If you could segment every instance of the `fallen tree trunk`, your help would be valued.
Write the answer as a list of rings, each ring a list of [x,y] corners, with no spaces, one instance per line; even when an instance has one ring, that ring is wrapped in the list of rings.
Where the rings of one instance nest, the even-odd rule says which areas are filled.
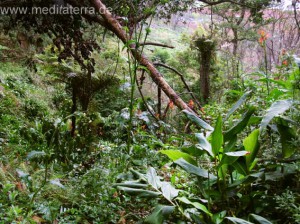
[[[188,106],[176,93],[170,86],[163,77],[150,60],[145,56],[140,53],[134,44],[129,46],[131,52],[133,56],[141,65],[146,67],[152,79],[174,103],[178,107],[182,110],[186,109],[190,111],[192,110]],[[123,28],[119,22],[111,13],[103,3],[99,0],[91,0],[91,1],[95,8],[101,15],[104,21],[101,25],[105,24],[105,27],[111,31],[126,45],[130,40]]]

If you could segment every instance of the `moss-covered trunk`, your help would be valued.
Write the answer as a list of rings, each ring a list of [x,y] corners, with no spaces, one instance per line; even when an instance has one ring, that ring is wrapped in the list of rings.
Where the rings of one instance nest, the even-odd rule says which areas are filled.
[[[202,101],[203,103],[207,103],[210,97],[210,79],[211,67],[213,56],[215,52],[215,50],[216,42],[211,40],[204,37],[201,37],[195,40],[195,44],[199,52],[200,75],[200,88]]]

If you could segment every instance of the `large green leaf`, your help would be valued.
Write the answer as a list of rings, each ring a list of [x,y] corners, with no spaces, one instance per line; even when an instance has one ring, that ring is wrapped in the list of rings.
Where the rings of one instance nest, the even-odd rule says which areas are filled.
[[[244,156],[249,154],[249,152],[247,151],[243,151],[245,150],[241,151],[230,152],[224,153],[228,156],[235,157],[239,157]]]
[[[147,190],[141,189],[133,188],[118,186],[117,188],[122,191],[123,191],[128,194],[130,195],[134,195],[134,196],[150,198],[155,198],[161,195],[161,193]]]
[[[180,197],[178,198],[177,199],[177,200],[186,204],[192,205],[197,209],[202,211],[210,216],[212,216],[212,213],[210,212],[209,211],[206,207],[206,206],[198,202],[193,202],[188,199],[189,198],[184,197]]]
[[[222,223],[224,218],[225,218],[227,211],[223,211],[218,213],[213,214],[213,215],[212,219],[214,224],[220,224]]]
[[[248,174],[248,171],[244,157],[238,157],[240,158],[231,165],[236,169],[236,171],[239,173],[245,176]]]
[[[224,165],[231,165],[237,160],[238,160],[239,157],[229,156],[228,157],[225,153],[222,157],[221,161],[218,166],[219,167],[223,166]]]
[[[143,184],[138,181],[126,181],[124,182],[115,184],[112,186],[120,186],[132,188],[147,188],[148,186],[148,184]]]
[[[213,153],[211,144],[208,142],[203,133],[196,133],[195,135],[198,140],[198,145],[204,150],[211,156],[214,157],[214,153]]]
[[[160,150],[159,152],[166,155],[173,161],[175,161],[181,158],[182,158],[188,162],[192,164],[197,165],[196,161],[188,154],[180,151],[178,150]]]
[[[244,177],[244,178],[236,180],[232,183],[229,186],[228,184],[228,188],[236,189],[236,187],[242,185],[243,183],[243,186],[252,184],[254,182],[259,178],[260,178],[265,174],[262,172],[258,172],[260,173],[255,173]]]
[[[277,124],[277,128],[280,135],[280,139],[282,147],[282,154],[284,158],[288,158],[294,154],[298,146],[296,146],[293,142],[296,138],[296,134],[293,128],[291,128],[285,120],[281,119],[279,119],[279,123]]]
[[[226,142],[230,140],[236,136],[239,133],[247,126],[248,122],[252,115],[255,111],[255,107],[250,107],[248,110],[238,122],[229,130],[224,133],[224,141]]]
[[[204,151],[203,148],[198,144],[194,144],[192,145],[188,145],[182,146],[180,150],[183,152],[187,153],[188,154],[193,157],[199,157],[206,153],[205,149]]]
[[[216,155],[218,154],[223,143],[222,126],[222,118],[220,115],[217,120],[217,122],[214,130],[212,134],[212,142],[211,142],[213,154]]]
[[[292,106],[293,102],[292,100],[279,100],[281,101],[277,101],[271,105],[271,106],[267,111],[263,118],[261,124],[260,129],[261,133],[262,131],[270,122],[273,118],[283,113],[287,110]]]
[[[264,218],[260,216],[255,214],[253,214],[249,215],[256,221],[260,224],[273,224],[271,222]]]
[[[191,174],[193,174],[197,176],[205,178],[215,179],[217,178],[213,175],[208,173],[208,171],[200,168],[196,166],[192,165],[194,164],[189,163],[185,160],[181,158],[181,159],[176,160],[174,163],[178,165],[187,172]]]
[[[158,189],[162,186],[162,184],[159,178],[156,173],[155,169],[152,167],[151,166],[148,170],[146,175],[148,183],[153,187],[153,188]]]
[[[235,104],[230,110],[226,116],[225,120],[227,120],[230,116],[232,114],[245,102],[250,95],[251,95],[252,91],[247,91],[247,92],[243,94],[243,95]]]
[[[147,219],[144,220],[145,223],[152,224],[162,224],[166,217],[171,214],[175,210],[175,206],[169,206],[161,205],[157,205],[151,214],[145,218]]]
[[[227,217],[225,218],[236,224],[254,224],[254,223],[247,221],[243,219],[232,217]]]
[[[261,123],[262,119],[262,117],[260,116],[251,116],[251,118],[249,120],[247,125],[249,126],[252,125],[259,125]]]
[[[237,141],[237,137],[236,135],[230,139],[228,143],[224,146],[224,152],[230,152],[234,151]]]
[[[186,114],[186,115],[190,121],[191,120],[194,123],[198,125],[198,126],[210,131],[213,131],[213,128],[207,123],[201,119],[195,114],[185,109],[185,110],[182,111]]]
[[[174,198],[178,196],[179,190],[175,189],[171,184],[172,183],[166,182],[162,182],[161,190],[164,197],[170,201]]]
[[[243,143],[245,150],[249,152],[249,154],[246,158],[246,162],[248,170],[251,170],[252,166],[253,168],[252,164],[254,161],[256,157],[260,146],[259,141],[259,129],[257,129],[253,131],[248,137],[244,139]]]

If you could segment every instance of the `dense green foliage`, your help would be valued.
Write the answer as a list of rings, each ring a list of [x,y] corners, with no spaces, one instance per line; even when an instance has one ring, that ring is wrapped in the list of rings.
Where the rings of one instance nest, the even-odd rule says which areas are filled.
[[[251,30],[247,41],[252,41],[263,59],[259,66],[250,70],[242,69],[242,60],[237,49],[229,54],[221,50],[223,29],[236,29],[247,37],[247,32],[236,25],[235,14],[225,15],[233,20],[215,28],[212,23],[209,31],[201,26],[191,32],[181,24],[176,31],[170,29],[171,25],[160,22],[163,17],[172,23],[172,14],[184,12],[192,1],[154,1],[153,8],[148,8],[149,1],[133,1],[132,5],[125,1],[103,1],[113,8],[113,13],[133,20],[140,15],[146,15],[139,24],[125,24],[124,29],[131,38],[130,43],[122,44],[119,39],[100,27],[88,23],[81,17],[73,17],[61,23],[61,16],[45,22],[49,26],[32,26],[33,22],[25,20],[28,15],[20,18],[11,18],[15,23],[0,36],[0,223],[193,223],[210,224],[233,223],[241,224],[254,223],[273,223],[277,224],[300,223],[300,70],[293,62],[293,58],[286,52],[280,56],[280,63],[275,66],[269,64],[268,38],[264,31]],[[140,52],[149,56],[172,88],[187,102],[188,108],[181,110],[174,108],[174,103],[148,78],[148,72],[129,51],[130,48],[145,44],[147,39],[150,43],[160,41],[165,46],[145,45]],[[30,43],[30,48],[23,48],[18,42],[18,32],[23,32],[28,27],[34,39],[39,31],[43,41],[42,52],[35,43]],[[210,96],[201,102],[201,66],[207,66],[205,62],[209,63]],[[267,25],[262,20],[261,8],[265,2],[257,1],[256,11],[252,2],[250,13],[253,24]],[[239,14],[246,6],[232,6],[232,11]],[[230,4],[214,8],[219,14],[225,9],[231,8]],[[52,34],[47,36],[40,29],[50,29],[55,26]],[[7,17],[1,17],[0,25],[7,25]],[[242,40],[236,40],[239,46],[244,46]],[[188,11],[188,16],[198,17]],[[151,18],[156,12],[157,18]],[[64,24],[67,28],[61,29]]]

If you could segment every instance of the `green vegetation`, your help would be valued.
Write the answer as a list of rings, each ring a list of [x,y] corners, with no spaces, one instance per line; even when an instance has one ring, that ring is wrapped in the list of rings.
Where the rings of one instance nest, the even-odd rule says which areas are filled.
[[[95,0],[93,5],[80,1],[65,1],[74,6],[92,6],[99,10],[98,17],[61,15],[54,16],[38,15],[34,18],[29,15],[0,15],[0,26],[5,30],[0,37],[0,223],[139,223],[160,224],[164,223],[239,224],[279,224],[300,223],[300,70],[291,55],[299,53],[298,49],[288,48],[289,42],[284,40],[280,49],[275,49],[269,33],[277,34],[270,27],[281,27],[281,21],[263,18],[263,13],[271,9],[265,1],[246,1],[239,5],[211,3],[212,11],[197,11],[197,5],[193,6],[193,13],[189,7],[195,1],[134,1],[130,2],[108,1],[104,2],[114,14],[106,14],[101,5],[102,1]],[[298,27],[292,16],[283,20],[291,27]],[[290,28],[293,32],[289,40],[299,34],[299,30]],[[252,61],[251,54],[256,54],[257,59]],[[32,1],[39,6],[40,1]]]

